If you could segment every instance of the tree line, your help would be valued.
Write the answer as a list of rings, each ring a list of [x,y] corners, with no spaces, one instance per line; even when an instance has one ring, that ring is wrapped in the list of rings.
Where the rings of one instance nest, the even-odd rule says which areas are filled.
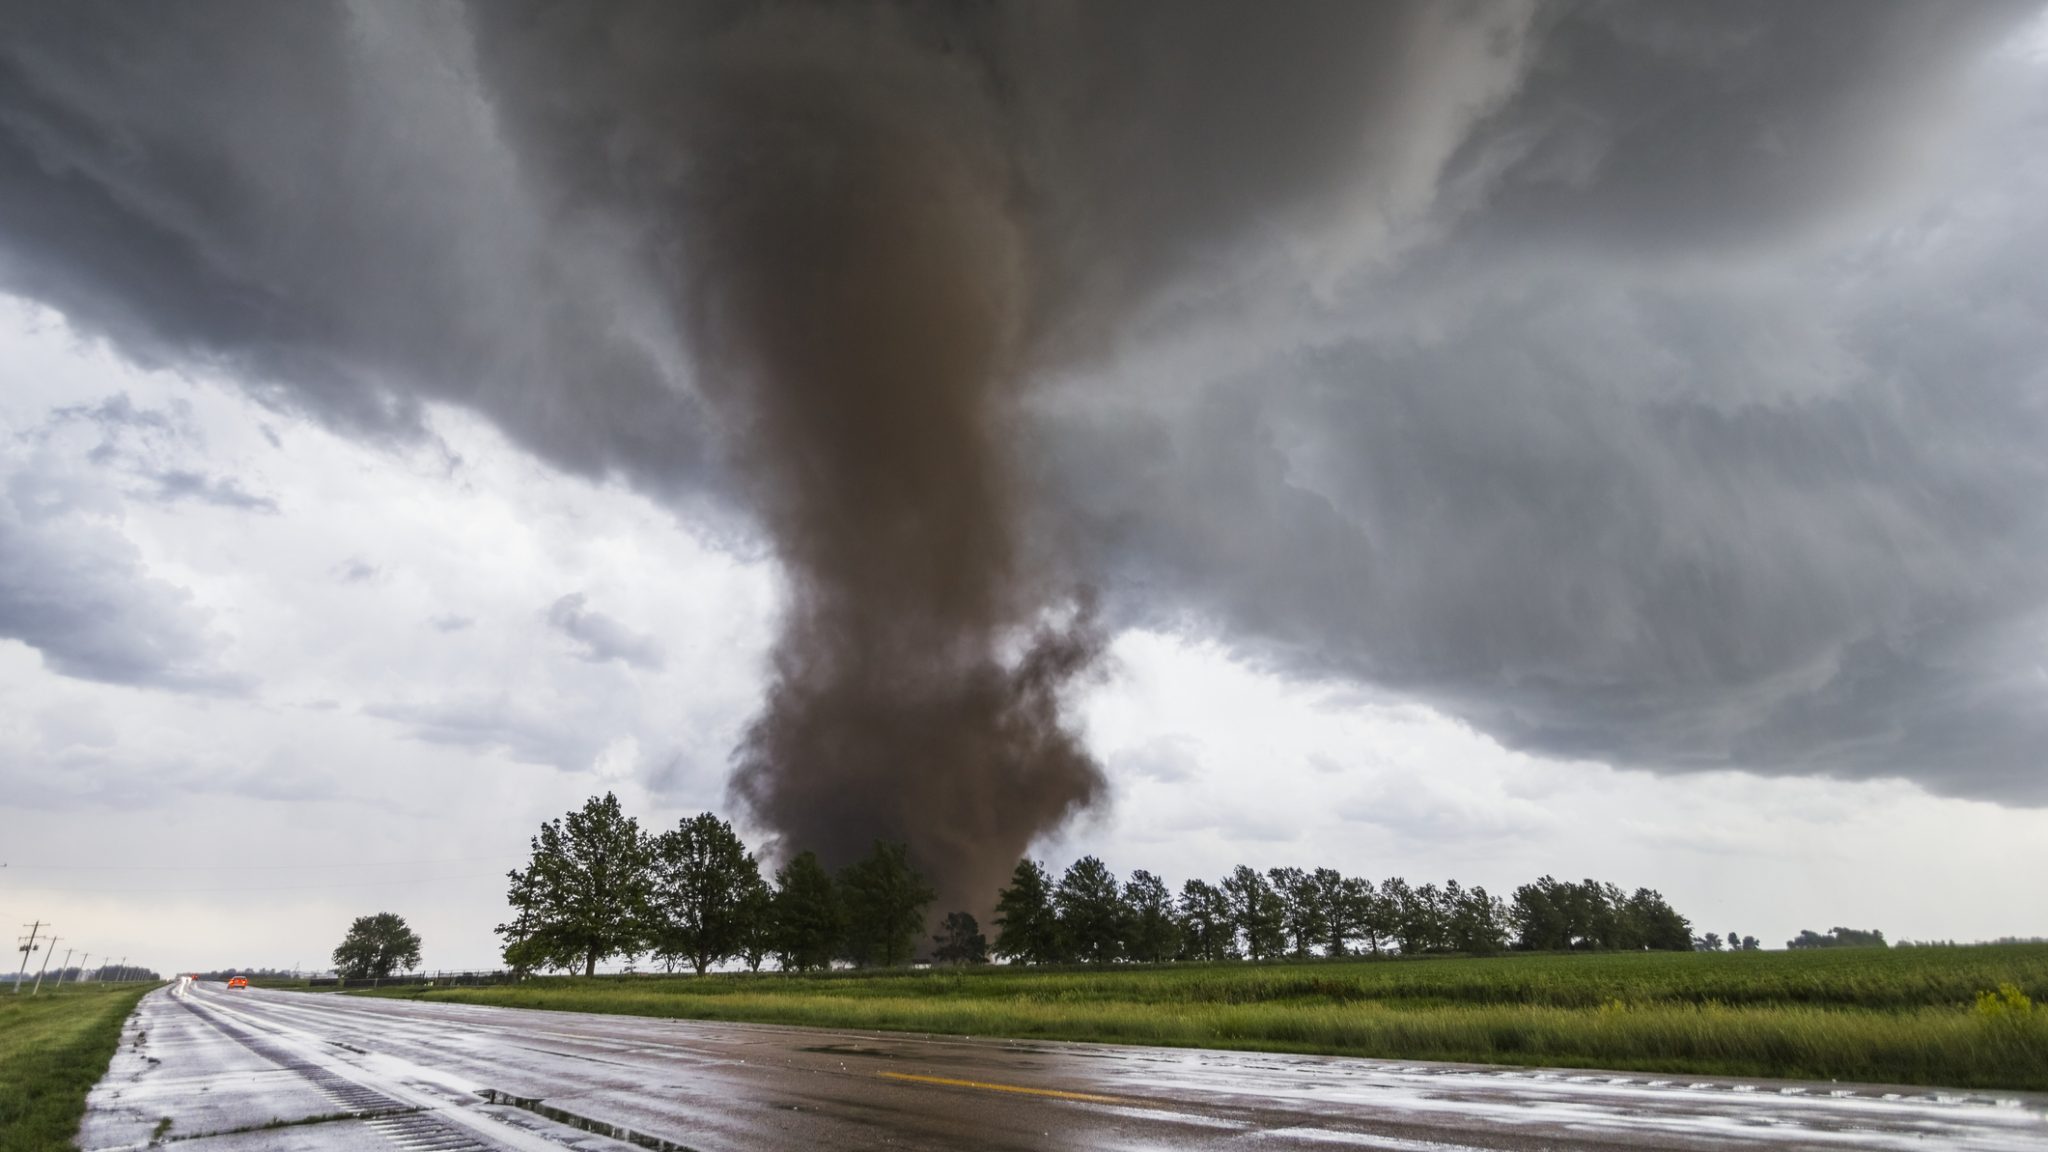
[[[833,875],[811,851],[799,852],[776,872],[772,886],[761,875],[759,863],[727,822],[708,812],[680,821],[674,829],[649,834],[608,793],[541,827],[525,867],[508,872],[511,918],[497,928],[507,965],[518,971],[551,970],[595,972],[597,964],[620,956],[633,963],[645,955],[670,972],[683,963],[699,973],[736,959],[755,971],[772,955],[784,970],[807,970],[845,960],[860,966],[904,964],[912,960],[934,892],[911,865],[905,845],[878,841],[868,855]]]
[[[1188,880],[1176,895],[1158,875],[1141,869],[1122,879],[1093,855],[1076,861],[1056,879],[1036,860],[1022,860],[997,898],[993,945],[968,911],[949,911],[927,944],[921,939],[934,892],[899,843],[877,841],[867,856],[833,873],[810,851],[799,852],[765,880],[758,860],[727,822],[706,812],[663,832],[646,832],[609,792],[540,828],[525,866],[508,872],[511,917],[497,928],[512,969],[595,972],[599,964],[623,956],[631,968],[645,956],[668,971],[685,964],[699,973],[736,959],[755,971],[771,956],[783,970],[818,969],[842,961],[863,967],[907,964],[921,949],[937,962],[982,963],[994,956],[1022,964],[1253,960],[1291,957],[1547,950],[1691,950],[1691,925],[1654,890],[1542,877],[1503,900],[1482,887],[1345,876],[1332,869],[1238,867],[1216,882]]]
[[[1274,868],[1264,872],[1240,865],[1216,883],[1192,878],[1175,895],[1158,875],[1141,869],[1123,881],[1092,855],[1074,862],[1056,882],[1036,860],[1022,860],[997,902],[995,954],[1019,963],[1211,961],[1438,953],[1487,954],[1510,950],[1691,950],[1691,925],[1652,889],[1631,892],[1591,880],[1573,884],[1546,877],[1517,889],[1509,901],[1457,882],[1413,884],[1399,876],[1376,882],[1329,869]]]
[[[1855,947],[1885,948],[1889,946],[1881,930],[1860,930],[1837,926],[1832,928],[1826,933],[1817,933],[1810,929],[1804,929],[1794,938],[1787,941],[1786,947],[1790,950]]]

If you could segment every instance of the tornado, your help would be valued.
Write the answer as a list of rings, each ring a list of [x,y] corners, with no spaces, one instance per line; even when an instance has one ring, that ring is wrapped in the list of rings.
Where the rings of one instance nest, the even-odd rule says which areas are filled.
[[[1028,399],[1046,377],[1101,365],[1125,325],[1169,288],[1225,268],[1247,232],[1323,226],[1332,212],[1384,221],[1449,146],[1403,129],[1403,114],[1462,59],[1497,51],[1502,29],[1431,5],[1280,4],[1255,16],[1237,6],[793,4],[477,6],[472,15],[500,117],[564,216],[604,215],[642,239],[642,277],[669,304],[737,483],[785,576],[786,598],[763,705],[735,751],[730,794],[785,854],[807,849],[843,866],[879,839],[902,840],[940,894],[937,908],[986,914],[1020,854],[1107,795],[1105,777],[1070,718],[1074,696],[1105,669],[1106,629],[1088,587],[1034,525]]]
[[[986,70],[883,12],[849,20],[811,11],[707,32],[675,119],[659,127],[684,163],[672,188],[669,270],[701,387],[725,423],[731,459],[783,571],[787,594],[764,703],[735,752],[731,794],[786,852],[810,849],[836,865],[858,858],[876,838],[905,841],[947,909],[986,910],[1029,841],[1102,798],[1104,775],[1064,716],[1067,696],[1100,665],[1105,643],[1086,592],[1060,585],[1055,570],[1025,545],[1017,434],[1020,396],[1030,379],[1025,333],[1030,297],[1030,240],[1010,198],[1018,176],[996,129]]]

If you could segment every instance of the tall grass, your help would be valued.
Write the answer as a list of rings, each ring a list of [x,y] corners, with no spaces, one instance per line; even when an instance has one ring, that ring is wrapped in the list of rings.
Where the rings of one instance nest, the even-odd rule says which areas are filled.
[[[115,984],[62,989],[32,996],[0,991],[0,1152],[44,1152],[71,1147],[90,1090],[104,1073],[118,1044],[123,1022],[152,984]]]
[[[1979,993],[2003,987],[2048,1000],[2048,945],[1973,948],[1809,953],[1563,955],[1041,971],[1009,968],[835,974],[535,980],[521,986],[399,991],[395,995],[564,1010],[873,1029],[1276,1050],[1416,1059],[2048,1090],[2048,1008],[1988,1013],[1977,1008]]]

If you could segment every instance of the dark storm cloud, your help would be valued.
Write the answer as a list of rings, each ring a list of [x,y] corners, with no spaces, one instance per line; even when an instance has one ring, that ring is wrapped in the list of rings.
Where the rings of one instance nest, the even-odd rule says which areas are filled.
[[[1895,5],[1875,11],[1858,0],[1821,0],[1793,5],[1682,0],[1645,4],[1614,0],[1588,0],[1549,7],[1538,19],[1538,48],[1516,96],[1475,127],[1444,174],[1446,200],[1483,216],[1470,222],[1477,242],[1592,248],[1642,257],[1667,257],[1690,250],[1757,247],[1836,223],[1860,223],[1856,209],[1894,189],[1952,123],[1958,89],[1987,47],[2012,29],[2033,4]]]
[[[616,619],[588,608],[586,595],[572,592],[559,598],[547,609],[546,618],[550,626],[582,645],[581,658],[592,663],[615,661],[645,670],[659,671],[664,665],[664,653],[658,640],[651,636],[635,633]]]
[[[1065,497],[1120,573],[1113,611],[1129,620],[1189,609],[1276,666],[1402,686],[1520,748],[1661,769],[1736,767],[1771,773],[1909,777],[1943,793],[2037,803],[2048,799],[2036,752],[2048,734],[2040,645],[2048,614],[2048,517],[2036,495],[2048,479],[2048,421],[2041,409],[2048,293],[2029,271],[2048,250],[2048,165],[1999,152],[1959,174],[1969,198],[1934,206],[1867,244],[1720,270],[1696,253],[1690,277],[1652,275],[1637,252],[1600,262],[1448,268],[1423,262],[1357,290],[1381,330],[1292,351],[1289,372],[1221,382],[1171,416],[1063,425],[1056,473],[1081,482]],[[2048,123],[2048,89],[2035,80],[1978,129],[1991,141],[2031,136]]]
[[[668,317],[613,266],[632,234],[599,221],[542,217],[471,82],[460,10],[449,6],[295,6],[203,2],[144,14],[118,4],[10,4],[0,58],[0,289],[44,301],[145,364],[197,365],[242,379],[257,397],[370,438],[420,437],[424,403],[474,406],[531,449],[576,473],[624,475],[656,492],[682,497],[701,479],[703,425],[687,389],[678,384]]]
[[[49,5],[20,12],[0,53],[0,287],[49,302],[138,358],[221,369],[266,400],[369,437],[420,436],[425,403],[467,405],[561,468],[626,479],[675,502],[703,493],[750,508],[788,571],[793,595],[768,707],[743,751],[739,794],[789,839],[844,855],[873,834],[907,836],[966,892],[1101,790],[1099,774],[1063,721],[1063,697],[1093,669],[1101,635],[1069,597],[1093,583],[1108,621],[1210,630],[1277,669],[1353,678],[1431,701],[1514,745],[1644,767],[1904,775],[1946,792],[2040,803],[2037,632],[2048,611],[2040,489],[2041,215],[2022,194],[1876,239],[1859,232],[1929,182],[1986,52],[2024,7],[1592,2],[1512,5],[526,5],[433,8]],[[477,711],[406,719],[423,738],[514,747],[507,725]],[[2024,156],[1975,178],[2048,198]]]

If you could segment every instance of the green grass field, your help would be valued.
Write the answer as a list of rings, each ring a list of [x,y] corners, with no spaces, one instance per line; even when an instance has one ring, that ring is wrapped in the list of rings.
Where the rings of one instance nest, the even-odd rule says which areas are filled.
[[[1953,948],[1750,953],[1540,955],[1046,970],[1004,968],[783,976],[541,978],[517,986],[392,990],[373,994],[548,1009],[853,1028],[1670,1072],[2048,1090],[2048,1006],[1978,1008],[1978,994],[2007,987],[2048,1002],[2048,944]]]
[[[0,989],[0,1152],[47,1152],[71,1147],[90,1089],[103,1075],[118,1044],[122,1025],[138,1000],[156,984],[126,983],[51,990],[48,986],[37,996]]]

